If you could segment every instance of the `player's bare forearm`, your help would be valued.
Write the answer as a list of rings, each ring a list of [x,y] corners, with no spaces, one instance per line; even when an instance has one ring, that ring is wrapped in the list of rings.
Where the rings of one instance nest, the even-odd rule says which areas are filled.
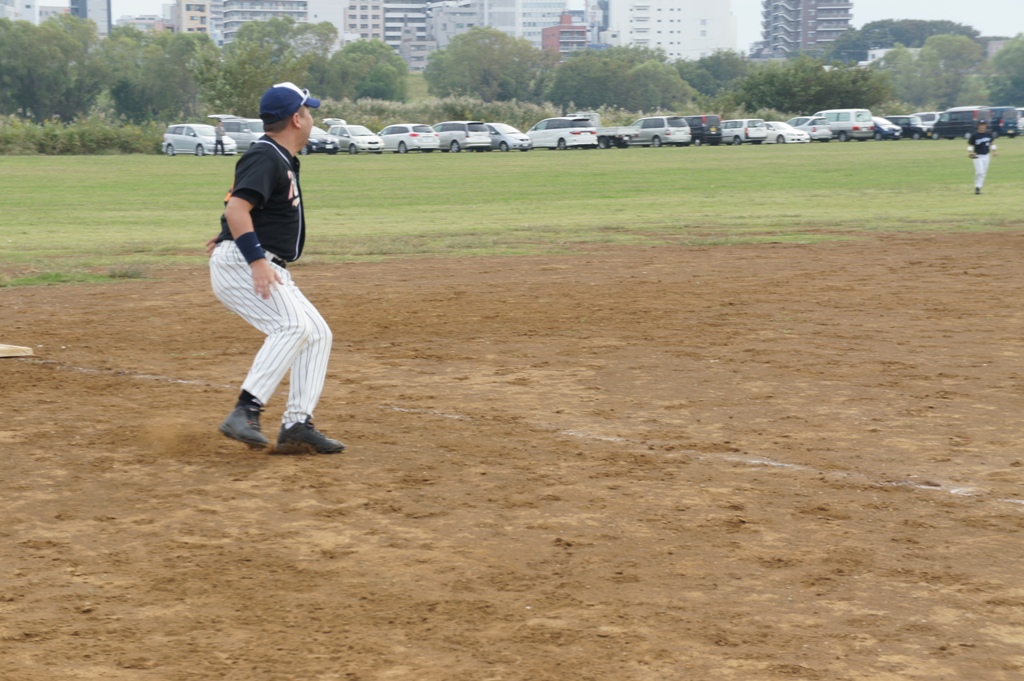
[[[233,238],[237,240],[238,237],[245,233],[254,231],[251,213],[253,205],[247,201],[234,196],[230,197],[226,206],[224,215]]]

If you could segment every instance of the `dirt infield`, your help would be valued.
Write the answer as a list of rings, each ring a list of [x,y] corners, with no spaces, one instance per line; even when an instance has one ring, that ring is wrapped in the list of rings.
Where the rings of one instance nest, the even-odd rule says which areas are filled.
[[[34,346],[36,357],[0,360],[0,511],[0,678],[7,680],[307,681],[986,680],[1024,679],[1024,340],[1024,234],[884,236],[842,244],[610,249],[573,256],[296,266],[296,279],[333,325],[336,346],[316,425],[350,445],[344,456],[281,457],[252,452],[216,433],[261,338],[213,300],[204,270],[163,270],[149,280],[103,285],[0,289],[0,342]],[[281,398],[268,406],[264,429],[275,435]]]

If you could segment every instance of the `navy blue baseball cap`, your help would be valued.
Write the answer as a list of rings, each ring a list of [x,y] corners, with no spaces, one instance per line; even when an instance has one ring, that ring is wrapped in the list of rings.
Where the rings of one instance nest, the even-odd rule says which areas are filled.
[[[302,89],[290,82],[282,82],[274,85],[263,94],[260,104],[260,117],[265,124],[270,124],[292,116],[303,105],[313,108],[319,108],[321,100],[311,97],[308,89]]]

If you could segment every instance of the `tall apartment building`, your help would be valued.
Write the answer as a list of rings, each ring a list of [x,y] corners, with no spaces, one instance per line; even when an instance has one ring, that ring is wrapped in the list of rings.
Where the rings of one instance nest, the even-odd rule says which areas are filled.
[[[564,12],[560,19],[560,25],[542,28],[542,42],[544,50],[562,55],[567,55],[573,52],[587,49],[589,44],[588,33],[588,26],[578,17],[569,12]]]
[[[109,34],[112,23],[111,3],[110,0],[70,0],[70,13],[75,16],[85,19],[89,19],[93,20],[97,27],[97,31],[99,35],[105,36]]]
[[[822,48],[833,42],[845,31],[850,29],[853,4],[851,0],[763,0],[762,18],[763,38],[760,48],[761,57],[783,57],[792,52]]]
[[[308,14],[308,0],[224,0],[223,7],[223,23],[224,43],[232,42],[240,27],[245,23],[251,21],[266,20],[276,17],[290,17],[297,23],[306,23]]]
[[[698,59],[720,49],[735,49],[737,37],[736,22],[731,10],[731,0],[717,0],[710,2],[703,0],[609,0],[607,31],[601,35],[608,44],[638,46],[663,49],[669,60],[682,59]]]
[[[176,14],[175,31],[181,33],[201,33],[210,34],[210,6],[206,0],[199,1],[191,0],[178,0],[176,8]]]
[[[466,32],[472,27],[482,25],[480,16],[481,4],[475,0],[442,0],[431,4],[428,19],[428,34],[436,41],[438,50],[447,47],[455,36]]]
[[[22,12],[20,9],[16,0],[0,0],[0,19],[18,20],[27,18],[22,16]]]
[[[344,20],[344,31],[339,31],[343,34],[344,42],[362,39],[367,40],[375,39],[385,41],[385,19],[384,0],[350,0]]]

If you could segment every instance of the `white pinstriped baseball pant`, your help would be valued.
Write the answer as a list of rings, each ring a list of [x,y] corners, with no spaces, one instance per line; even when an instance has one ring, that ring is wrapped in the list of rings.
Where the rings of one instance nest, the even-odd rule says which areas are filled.
[[[294,283],[289,272],[284,268],[271,264],[284,281],[272,290],[270,298],[265,300],[255,293],[250,267],[233,241],[224,241],[216,246],[210,258],[211,283],[215,295],[228,309],[236,313],[267,336],[241,387],[266,405],[286,374],[291,370],[288,400],[282,418],[283,423],[302,421],[312,416],[323,389],[333,337],[325,320]]]
[[[990,154],[979,154],[973,161],[975,172],[975,187],[979,189],[983,187],[990,161]]]

